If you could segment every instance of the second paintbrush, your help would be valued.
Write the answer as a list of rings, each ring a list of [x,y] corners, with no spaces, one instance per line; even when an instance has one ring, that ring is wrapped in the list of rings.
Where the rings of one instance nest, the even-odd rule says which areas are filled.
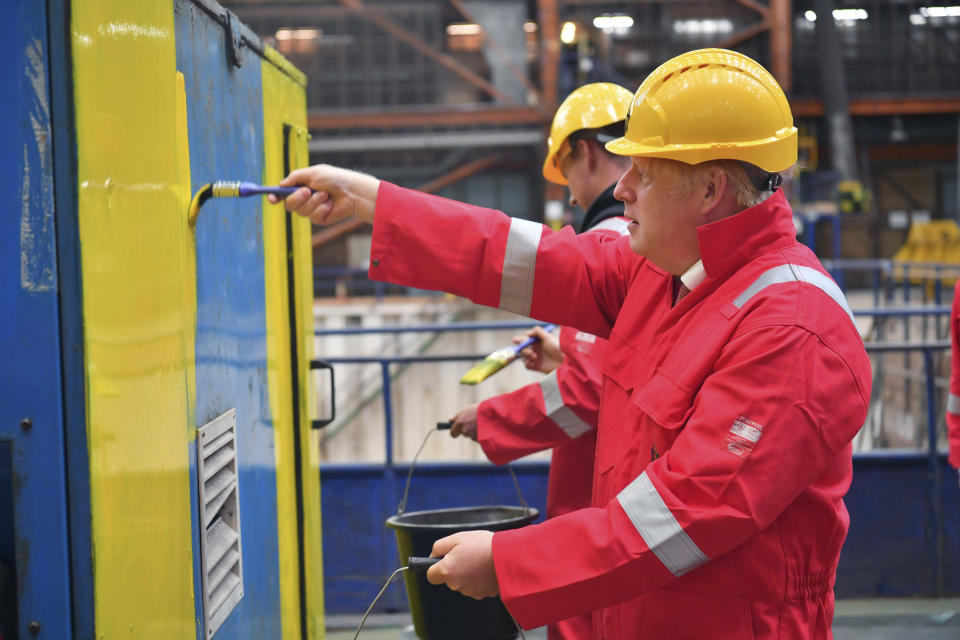
[[[540,338],[533,336],[516,345],[499,349],[489,355],[481,362],[469,370],[460,380],[460,384],[473,385],[483,381],[515,360],[522,350],[537,342]],[[554,324],[542,325],[543,330],[548,333],[556,328]]]

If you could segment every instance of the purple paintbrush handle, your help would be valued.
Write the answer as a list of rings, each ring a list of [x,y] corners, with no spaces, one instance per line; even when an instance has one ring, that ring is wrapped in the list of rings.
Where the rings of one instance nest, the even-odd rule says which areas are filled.
[[[534,336],[528,338],[514,347],[514,353],[518,354],[524,349],[530,346],[540,339]],[[553,324],[548,324],[541,327],[548,333],[552,332],[557,326]]]
[[[248,182],[240,182],[237,189],[239,197],[244,197],[254,195],[267,195],[271,194],[281,197],[285,197],[295,192],[299,187],[266,186]]]

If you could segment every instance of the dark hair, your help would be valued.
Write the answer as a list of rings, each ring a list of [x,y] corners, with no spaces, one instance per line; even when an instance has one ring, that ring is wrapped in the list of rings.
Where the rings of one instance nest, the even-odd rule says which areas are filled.
[[[569,135],[568,139],[571,147],[571,157],[576,157],[577,151],[577,143],[581,140],[597,145],[603,152],[612,158],[620,159],[624,157],[608,152],[605,147],[605,143],[623,136],[625,132],[625,121],[621,120],[600,128],[586,129],[582,129],[575,131]]]

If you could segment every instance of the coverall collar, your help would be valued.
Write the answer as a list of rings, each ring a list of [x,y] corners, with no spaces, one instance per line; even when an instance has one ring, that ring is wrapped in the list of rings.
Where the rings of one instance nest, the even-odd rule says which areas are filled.
[[[742,264],[760,252],[789,246],[795,242],[796,231],[793,221],[792,211],[782,191],[778,190],[763,202],[724,219],[697,227],[701,260],[707,276],[714,277]]]

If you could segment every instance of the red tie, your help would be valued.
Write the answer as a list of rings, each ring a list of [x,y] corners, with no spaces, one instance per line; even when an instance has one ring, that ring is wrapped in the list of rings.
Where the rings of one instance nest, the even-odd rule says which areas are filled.
[[[687,295],[692,291],[678,278],[675,281],[677,285],[676,294],[674,302],[674,306]]]

